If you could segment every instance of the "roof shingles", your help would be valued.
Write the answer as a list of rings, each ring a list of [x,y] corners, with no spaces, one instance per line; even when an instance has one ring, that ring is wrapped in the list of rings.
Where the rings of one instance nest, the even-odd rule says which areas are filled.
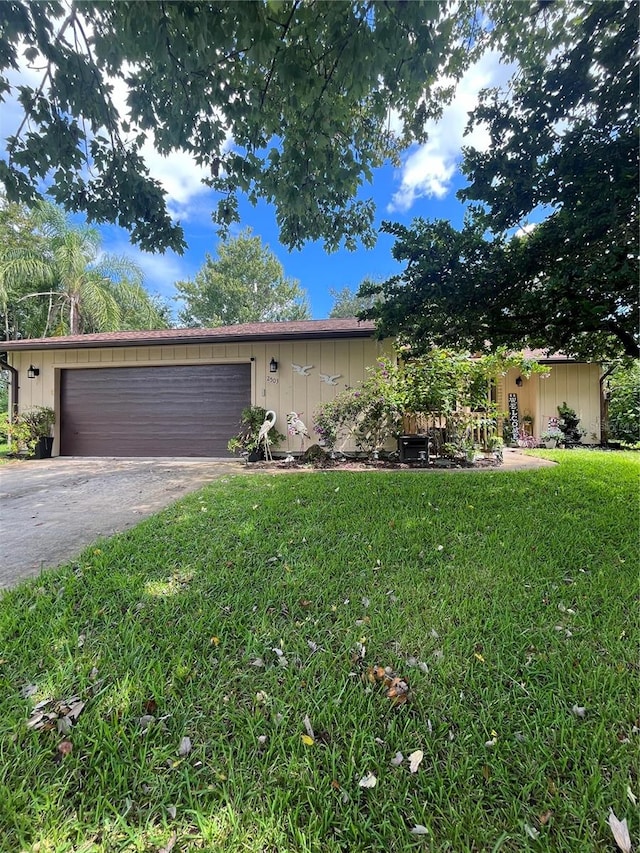
[[[324,320],[308,320],[242,324],[216,327],[211,329],[193,328],[110,332],[92,334],[17,340],[0,342],[0,350],[29,350],[140,346],[159,344],[214,343],[259,340],[286,340],[341,337],[372,337],[375,325],[370,321],[360,321],[355,318],[333,318]]]

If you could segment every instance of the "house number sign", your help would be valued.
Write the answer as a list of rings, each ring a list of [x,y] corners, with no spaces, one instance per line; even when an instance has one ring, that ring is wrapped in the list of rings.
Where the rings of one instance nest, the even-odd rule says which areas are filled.
[[[516,439],[519,435],[520,431],[519,422],[518,401],[516,393],[508,393],[508,401],[509,419],[512,431],[512,434]]]

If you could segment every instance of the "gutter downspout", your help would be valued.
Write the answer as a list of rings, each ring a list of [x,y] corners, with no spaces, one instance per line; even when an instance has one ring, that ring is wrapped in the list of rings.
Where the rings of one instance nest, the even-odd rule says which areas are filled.
[[[19,373],[17,369],[9,364],[7,360],[7,355],[6,352],[0,354],[0,369],[5,370],[11,373],[11,403],[10,412],[12,420],[18,413],[19,393],[18,377]]]

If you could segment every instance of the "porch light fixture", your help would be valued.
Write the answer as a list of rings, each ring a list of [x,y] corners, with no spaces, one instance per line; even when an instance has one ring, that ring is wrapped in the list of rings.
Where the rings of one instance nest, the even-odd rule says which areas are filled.
[[[523,383],[523,380],[521,376],[518,376],[515,381],[515,383],[518,387],[522,387]]]
[[[32,365],[31,364],[27,371],[27,377],[30,379],[35,379],[38,375],[39,377],[40,370]]]
[[[276,373],[278,370],[278,363],[273,356],[269,364],[269,369],[270,373]]]

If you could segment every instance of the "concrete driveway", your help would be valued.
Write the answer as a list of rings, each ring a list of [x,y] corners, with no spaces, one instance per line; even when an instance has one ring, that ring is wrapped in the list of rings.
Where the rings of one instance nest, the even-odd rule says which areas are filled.
[[[9,463],[0,467],[0,588],[6,588],[25,578],[37,575],[44,568],[58,565],[72,559],[95,540],[126,530],[190,492],[219,477],[242,472],[247,469],[238,461],[185,458],[157,459],[132,459],[59,457],[47,460]]]

